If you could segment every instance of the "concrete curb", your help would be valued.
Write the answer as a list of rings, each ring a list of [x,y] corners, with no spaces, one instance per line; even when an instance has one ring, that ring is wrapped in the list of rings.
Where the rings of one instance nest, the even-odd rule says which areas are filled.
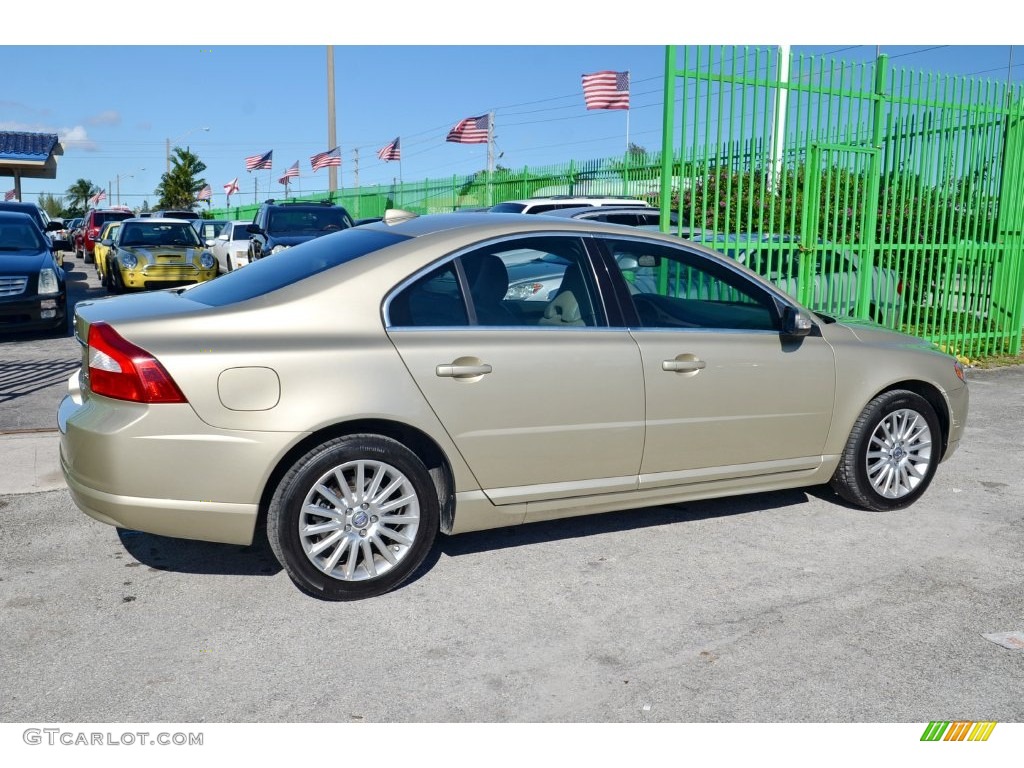
[[[0,434],[0,495],[22,494],[63,489],[67,487],[60,467],[59,448],[60,433],[55,430],[51,432],[34,432]]]

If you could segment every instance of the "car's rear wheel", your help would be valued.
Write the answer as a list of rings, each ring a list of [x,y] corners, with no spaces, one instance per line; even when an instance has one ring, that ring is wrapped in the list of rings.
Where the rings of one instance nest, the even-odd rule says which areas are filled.
[[[333,439],[302,455],[282,478],[270,502],[267,521],[268,539],[278,560],[298,587],[309,594],[327,600],[354,600],[380,595],[397,587],[415,571],[431,548],[439,527],[439,504],[436,490],[422,461],[401,443],[386,437],[362,434]]]
[[[922,495],[932,480],[941,456],[941,428],[933,407],[921,395],[905,390],[893,390],[879,395],[868,404],[855,424],[831,482],[835,491],[849,502],[868,509],[883,511],[906,507]]]

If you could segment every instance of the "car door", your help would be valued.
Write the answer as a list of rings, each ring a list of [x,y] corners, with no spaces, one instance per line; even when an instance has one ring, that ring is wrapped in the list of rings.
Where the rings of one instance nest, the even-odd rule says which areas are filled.
[[[604,251],[615,263],[613,273],[625,279],[626,293],[638,316],[632,333],[640,350],[646,386],[646,437],[641,467],[640,488],[810,470],[818,465],[831,422],[835,390],[835,367],[832,347],[818,335],[790,339],[781,334],[780,298],[735,267],[691,249],[637,239],[601,237]]]
[[[498,505],[636,489],[644,427],[644,391],[639,350],[625,328],[609,328],[588,257],[580,237],[553,235],[492,241],[455,256],[405,284],[387,301],[386,312],[389,335],[414,379],[489,498]],[[537,313],[508,298],[508,261],[522,260],[524,249],[533,249],[539,256],[558,256],[565,274],[551,301]]]

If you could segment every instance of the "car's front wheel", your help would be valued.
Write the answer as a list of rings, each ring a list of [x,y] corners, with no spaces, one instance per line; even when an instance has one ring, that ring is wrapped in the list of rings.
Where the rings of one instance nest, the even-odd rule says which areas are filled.
[[[126,291],[121,277],[119,264],[116,262],[112,264],[108,270],[108,278],[107,287],[110,292],[116,294],[122,294]]]
[[[422,461],[400,442],[379,435],[358,434],[330,440],[299,457],[280,481],[270,503],[267,521],[268,540],[278,560],[298,587],[309,594],[326,600],[355,600],[383,594],[403,583],[423,561],[436,537],[439,526],[439,505],[437,492]]]
[[[906,507],[922,495],[932,480],[941,456],[941,428],[933,407],[921,395],[905,390],[895,390],[879,394],[867,405],[854,426],[831,482],[833,489],[847,501],[868,509],[884,511]]]

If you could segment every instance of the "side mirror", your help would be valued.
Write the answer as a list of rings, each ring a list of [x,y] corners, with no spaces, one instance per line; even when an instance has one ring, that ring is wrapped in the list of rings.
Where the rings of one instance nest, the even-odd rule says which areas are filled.
[[[61,222],[55,221],[50,221],[47,225],[45,231],[49,232],[52,231],[56,231],[64,229],[65,225]]]
[[[213,247],[215,245],[216,241],[215,239],[206,239],[205,244],[207,248]]]
[[[810,316],[805,313],[791,306],[787,306],[784,311],[782,327],[782,335],[789,337],[804,337],[809,335],[814,326]]]
[[[246,231],[250,234],[258,235],[262,234],[262,230],[258,225],[254,224],[250,224],[246,226]]]

